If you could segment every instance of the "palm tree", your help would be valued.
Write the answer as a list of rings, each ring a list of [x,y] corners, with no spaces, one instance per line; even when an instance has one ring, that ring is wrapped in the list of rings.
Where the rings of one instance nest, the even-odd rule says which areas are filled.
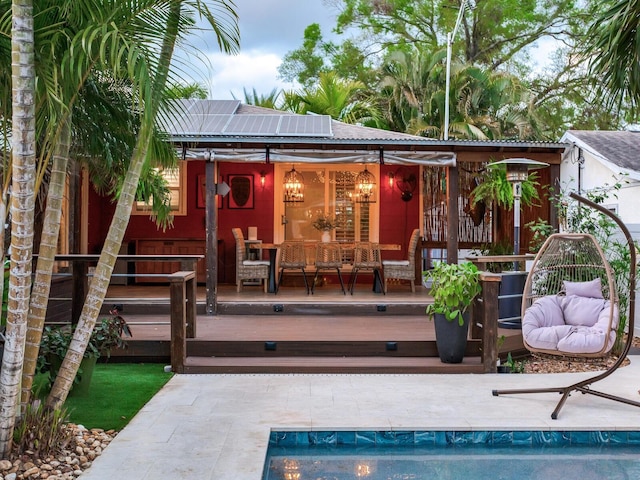
[[[381,84],[387,105],[385,109],[388,123],[397,131],[416,133],[435,138],[443,138],[442,126],[444,122],[444,73],[442,62],[446,57],[446,50],[422,51],[415,49],[409,52],[399,51],[392,53],[382,67],[382,76]]]
[[[276,88],[272,89],[270,93],[266,95],[259,95],[254,87],[250,93],[247,89],[243,89],[245,101],[246,104],[258,106],[266,108],[274,109],[278,109],[279,98],[282,92]]]
[[[527,90],[514,76],[485,68],[453,62],[451,69],[451,90],[450,101],[451,121],[449,125],[449,136],[453,138],[489,139],[502,138],[523,138],[531,136],[532,131]],[[382,86],[387,98],[387,114],[393,115],[388,121],[392,124],[404,126],[404,132],[435,138],[444,138],[444,110],[446,81],[442,62],[447,54],[442,50],[427,52],[413,50],[409,52],[395,52],[384,64]]]
[[[140,99],[146,104],[156,107],[144,110],[144,114],[149,111],[154,114],[146,119],[155,118],[158,106],[157,102],[144,101],[151,98],[148,93],[155,90],[157,98],[162,98],[158,91],[161,79],[163,86],[168,76],[162,69],[156,77],[156,90],[150,89],[151,81],[148,76],[154,65],[154,58],[164,38],[163,34],[156,35],[158,24],[162,24],[163,19],[176,17],[176,12],[183,28],[193,25],[193,15],[196,11],[206,18],[212,26],[220,45],[228,52],[237,49],[237,19],[231,7],[224,1],[216,2],[217,14],[215,18],[208,6],[199,0],[189,1],[173,1],[173,11],[162,16],[164,2],[156,2],[157,8],[152,0],[135,2],[124,6],[121,1],[106,5],[114,8],[109,11],[96,11],[94,2],[85,2],[71,1],[64,3],[57,2],[47,5],[46,0],[42,0],[36,4],[42,8],[38,18],[46,18],[45,25],[58,30],[62,24],[68,28],[56,38],[72,41],[72,49],[67,42],[52,48],[53,42],[48,45],[54,55],[48,57],[44,54],[39,61],[39,65],[45,63],[47,59],[59,62],[57,68],[43,69],[39,86],[63,85],[68,91],[52,89],[40,98],[44,101],[39,101],[38,119],[44,119],[37,124],[43,127],[36,130],[42,141],[40,161],[46,166],[51,153],[55,151],[50,193],[51,198],[47,203],[47,208],[53,210],[51,216],[45,215],[45,223],[51,223],[51,218],[55,219],[56,191],[58,185],[63,185],[63,179],[66,169],[63,163],[68,157],[68,134],[71,130],[71,108],[65,109],[60,105],[73,105],[77,99],[86,97],[86,86],[90,84],[85,81],[93,76],[101,80],[111,76],[109,72],[114,72],[115,77],[125,77],[130,73],[132,81],[124,87],[113,86],[111,92],[128,92],[127,112],[135,112],[139,110],[131,108],[133,95],[137,97],[136,103],[140,105]],[[37,272],[36,281],[40,280],[44,288],[38,291],[34,287],[33,318],[44,317],[44,308],[38,309],[38,298],[46,300],[50,283],[51,271],[47,267]],[[146,153],[134,157],[146,167],[148,163],[147,159],[152,153],[154,157],[160,152],[158,139],[147,133],[142,138],[146,139]],[[56,247],[46,248],[47,245],[56,245],[58,230],[44,228],[52,237],[43,240],[44,247],[39,260],[53,259]],[[89,119],[101,118],[106,120],[114,110],[112,100],[108,95],[102,98],[104,106],[101,110],[102,115],[85,115]],[[118,134],[113,128],[110,132],[115,135],[102,144],[118,145],[128,143],[126,140],[118,140]],[[52,21],[51,16],[61,12],[71,16],[61,21]],[[37,355],[38,337],[34,337],[31,351],[35,351],[34,362]],[[163,59],[170,58],[171,42],[163,52]],[[120,184],[110,188],[128,193],[129,189],[121,188]],[[115,51],[125,56],[109,55],[112,47],[116,47]],[[179,15],[184,4],[190,15]],[[53,79],[50,74],[65,72],[62,76]],[[77,369],[71,360],[72,379]],[[34,325],[35,335],[40,335],[41,329]],[[103,157],[104,163],[109,165],[109,155]],[[118,157],[111,146],[111,158]],[[107,38],[112,38],[111,44],[101,42]],[[169,144],[162,144],[166,151],[170,150]],[[141,128],[135,127],[133,132],[143,132]],[[85,14],[87,22],[78,21]],[[5,177],[9,176],[7,167],[3,171]],[[7,104],[3,103],[3,111],[8,111]],[[120,132],[125,131],[131,134],[131,130],[120,128]],[[228,28],[225,23],[227,19],[232,26]],[[106,21],[102,24],[96,20],[100,18]],[[149,146],[151,141],[156,141],[150,150]],[[131,209],[131,202],[126,212],[127,216]],[[41,54],[48,48],[41,46]],[[106,123],[97,126],[103,130]],[[80,342],[78,350],[85,349]],[[219,23],[217,18],[222,18],[225,22]],[[121,125],[131,125],[128,120]],[[49,33],[50,38],[55,38],[55,34]],[[3,81],[2,87],[10,83]],[[73,51],[75,58],[68,55]],[[77,127],[74,136],[77,141]],[[47,169],[41,167],[42,173]],[[93,43],[86,39],[94,39]],[[60,403],[51,402],[56,406]],[[39,279],[41,272],[44,276]],[[90,134],[85,138],[91,138]]]
[[[145,49],[143,44],[132,44],[130,54],[125,56],[128,60],[128,72],[136,72],[132,79],[142,102],[142,113],[140,129],[126,176],[122,185],[114,216],[89,288],[88,294],[69,349],[47,400],[47,405],[52,408],[59,408],[65,401],[94,327],[106,293],[115,262],[129,219],[141,172],[146,162],[156,123],[156,118],[161,108],[163,95],[170,73],[172,56],[177,39],[184,34],[183,28],[190,24],[191,13],[197,11],[206,19],[213,29],[220,47],[227,52],[235,51],[238,46],[237,18],[230,5],[223,1],[219,1],[219,17],[214,17],[207,5],[198,0],[192,2],[173,0],[166,11],[158,9],[141,25],[137,25],[136,29],[148,43],[153,41],[154,48]],[[230,27],[218,19],[223,14],[233,21]],[[158,29],[158,25],[163,25],[165,29]]]
[[[35,73],[35,61],[33,35],[33,0],[13,0],[12,5],[12,33],[11,37],[13,94],[12,143],[12,183],[11,208],[12,228],[11,273],[9,285],[9,300],[5,346],[0,377],[0,453],[4,459],[11,450],[13,432],[19,403],[20,383],[24,354],[25,335],[31,283],[31,271],[33,239],[35,156]]]
[[[65,19],[71,5],[81,7],[79,2],[49,2],[42,0],[35,5],[37,14],[34,32],[34,42],[38,52],[36,75],[47,88],[40,88],[37,93],[38,105],[36,126],[38,175],[34,191],[39,191],[46,171],[50,169],[46,187],[47,197],[38,261],[29,306],[22,384],[22,406],[29,401],[51,284],[51,277],[59,234],[62,202],[70,152],[73,109],[78,113],[80,128],[75,127],[76,156],[99,155],[102,160],[103,172],[94,178],[111,179],[122,169],[108,159],[122,157],[129,148],[122,148],[128,143],[127,134],[133,141],[137,129],[128,117],[132,116],[130,89],[105,81],[90,81],[96,63],[76,56],[75,63],[85,68],[60,69],[60,63],[69,65],[69,40],[88,24],[92,28],[97,28],[92,12],[83,16],[81,8],[73,14],[73,21]],[[128,94],[126,100],[117,94],[123,92]],[[83,49],[75,49],[76,55],[83,54]],[[154,200],[163,197],[155,191]],[[99,78],[104,79],[108,76],[102,71]],[[172,152],[171,159],[176,156],[168,146],[165,150]],[[95,108],[100,101],[103,108]],[[125,101],[127,106],[118,108]],[[91,129],[91,134],[82,134]]]
[[[584,54],[591,58],[590,71],[593,78],[593,83],[604,88],[599,88],[600,92],[609,103],[621,105],[627,102],[631,104],[632,112],[637,114],[640,104],[640,63],[638,59],[640,52],[638,41],[638,33],[640,29],[640,2],[628,0],[617,0],[613,5],[597,18],[592,23],[586,35]]]
[[[284,103],[281,109],[300,114],[312,113],[328,115],[337,120],[347,123],[368,126],[379,126],[381,117],[377,106],[365,96],[365,85],[360,82],[340,79],[334,72],[319,73],[319,80],[317,85],[310,87],[306,87],[299,91],[284,93]]]

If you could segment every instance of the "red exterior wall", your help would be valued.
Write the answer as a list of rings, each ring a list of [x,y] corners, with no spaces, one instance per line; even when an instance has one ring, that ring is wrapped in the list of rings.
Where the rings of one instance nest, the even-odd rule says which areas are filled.
[[[224,242],[219,248],[219,254],[224,264],[224,273],[220,272],[219,281],[235,283],[235,243],[230,229],[234,227],[241,227],[246,237],[248,226],[256,226],[258,230],[258,237],[265,242],[273,242],[273,194],[273,166],[264,164],[226,163],[219,163],[219,173],[222,179],[229,183],[228,174],[254,175],[254,209],[229,209],[229,197],[223,198],[222,207],[218,209],[218,238]],[[200,161],[188,161],[187,166],[187,194],[188,216],[175,216],[173,227],[164,232],[158,229],[153,221],[147,216],[132,216],[123,241],[127,243],[142,239],[174,240],[181,239],[192,239],[205,240],[205,209],[197,207],[197,176],[205,173],[205,163]],[[397,252],[385,251],[384,258],[406,258],[406,247],[413,228],[419,228],[419,193],[416,189],[413,199],[408,202],[401,201],[399,189],[395,186],[389,187],[388,173],[396,171],[397,166],[384,166],[380,168],[379,192],[380,210],[380,232],[379,239],[381,243],[397,243],[403,245],[403,250]],[[92,188],[89,197],[88,253],[99,253],[108,230],[115,205],[109,199],[98,196]],[[260,186],[260,172],[265,172],[265,187]],[[408,167],[419,179],[419,167]]]

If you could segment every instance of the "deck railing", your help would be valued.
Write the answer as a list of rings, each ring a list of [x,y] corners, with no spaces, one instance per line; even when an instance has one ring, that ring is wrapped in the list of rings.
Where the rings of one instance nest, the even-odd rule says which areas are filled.
[[[471,338],[481,339],[481,361],[483,365],[485,373],[495,373],[497,364],[498,354],[498,298],[501,275],[487,272],[482,272],[480,276],[480,280],[482,287],[482,293],[475,299],[473,307],[473,316],[471,328]]]
[[[69,254],[55,256],[55,262],[68,262],[72,265],[70,272],[55,273],[54,276],[59,277],[69,276],[72,278],[71,297],[51,297],[50,300],[57,301],[71,301],[71,322],[76,323],[80,316],[88,290],[89,279],[93,275],[89,273],[89,266],[97,263],[101,255],[93,254]],[[192,271],[197,273],[197,262],[205,257],[201,255],[118,255],[117,260],[125,263],[150,262],[180,263],[180,271]],[[147,277],[161,277],[166,279],[169,284],[173,272],[160,274],[142,273],[112,273],[112,278],[124,277],[128,278]],[[124,299],[106,297],[103,302],[117,304],[125,301],[135,302],[143,299],[130,298]]]

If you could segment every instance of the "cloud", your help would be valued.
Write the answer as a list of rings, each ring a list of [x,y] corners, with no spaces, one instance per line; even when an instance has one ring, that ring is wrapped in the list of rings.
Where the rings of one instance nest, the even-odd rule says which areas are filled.
[[[281,62],[281,58],[274,53],[259,51],[250,51],[231,57],[217,53],[213,53],[208,56],[212,68],[207,83],[211,98],[220,99],[236,98],[244,100],[244,89],[251,93],[254,88],[259,95],[267,95],[275,88],[279,90],[296,88],[296,86],[278,79],[277,69]]]
[[[244,100],[243,88],[250,92],[255,89],[258,95],[267,95],[274,89],[293,89],[299,86],[279,80],[277,69],[286,53],[301,46],[304,38],[304,29],[311,23],[320,23],[324,38],[331,38],[331,30],[335,24],[335,12],[325,5],[325,0],[243,0],[236,2],[241,40],[240,54],[231,56],[220,53],[211,33],[202,32],[194,36],[187,42],[202,52],[196,56],[179,51],[176,53],[183,82],[188,83],[198,82],[208,88],[210,99],[228,99],[235,98]]]

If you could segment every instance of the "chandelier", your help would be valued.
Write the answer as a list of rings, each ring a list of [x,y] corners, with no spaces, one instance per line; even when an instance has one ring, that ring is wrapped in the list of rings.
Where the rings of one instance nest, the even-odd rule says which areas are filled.
[[[284,203],[299,203],[304,202],[304,177],[292,167],[292,170],[285,173],[283,182],[284,196]]]
[[[376,186],[375,176],[367,170],[366,165],[364,170],[358,174],[355,180],[355,201],[359,203],[376,203],[376,194],[375,190]]]

